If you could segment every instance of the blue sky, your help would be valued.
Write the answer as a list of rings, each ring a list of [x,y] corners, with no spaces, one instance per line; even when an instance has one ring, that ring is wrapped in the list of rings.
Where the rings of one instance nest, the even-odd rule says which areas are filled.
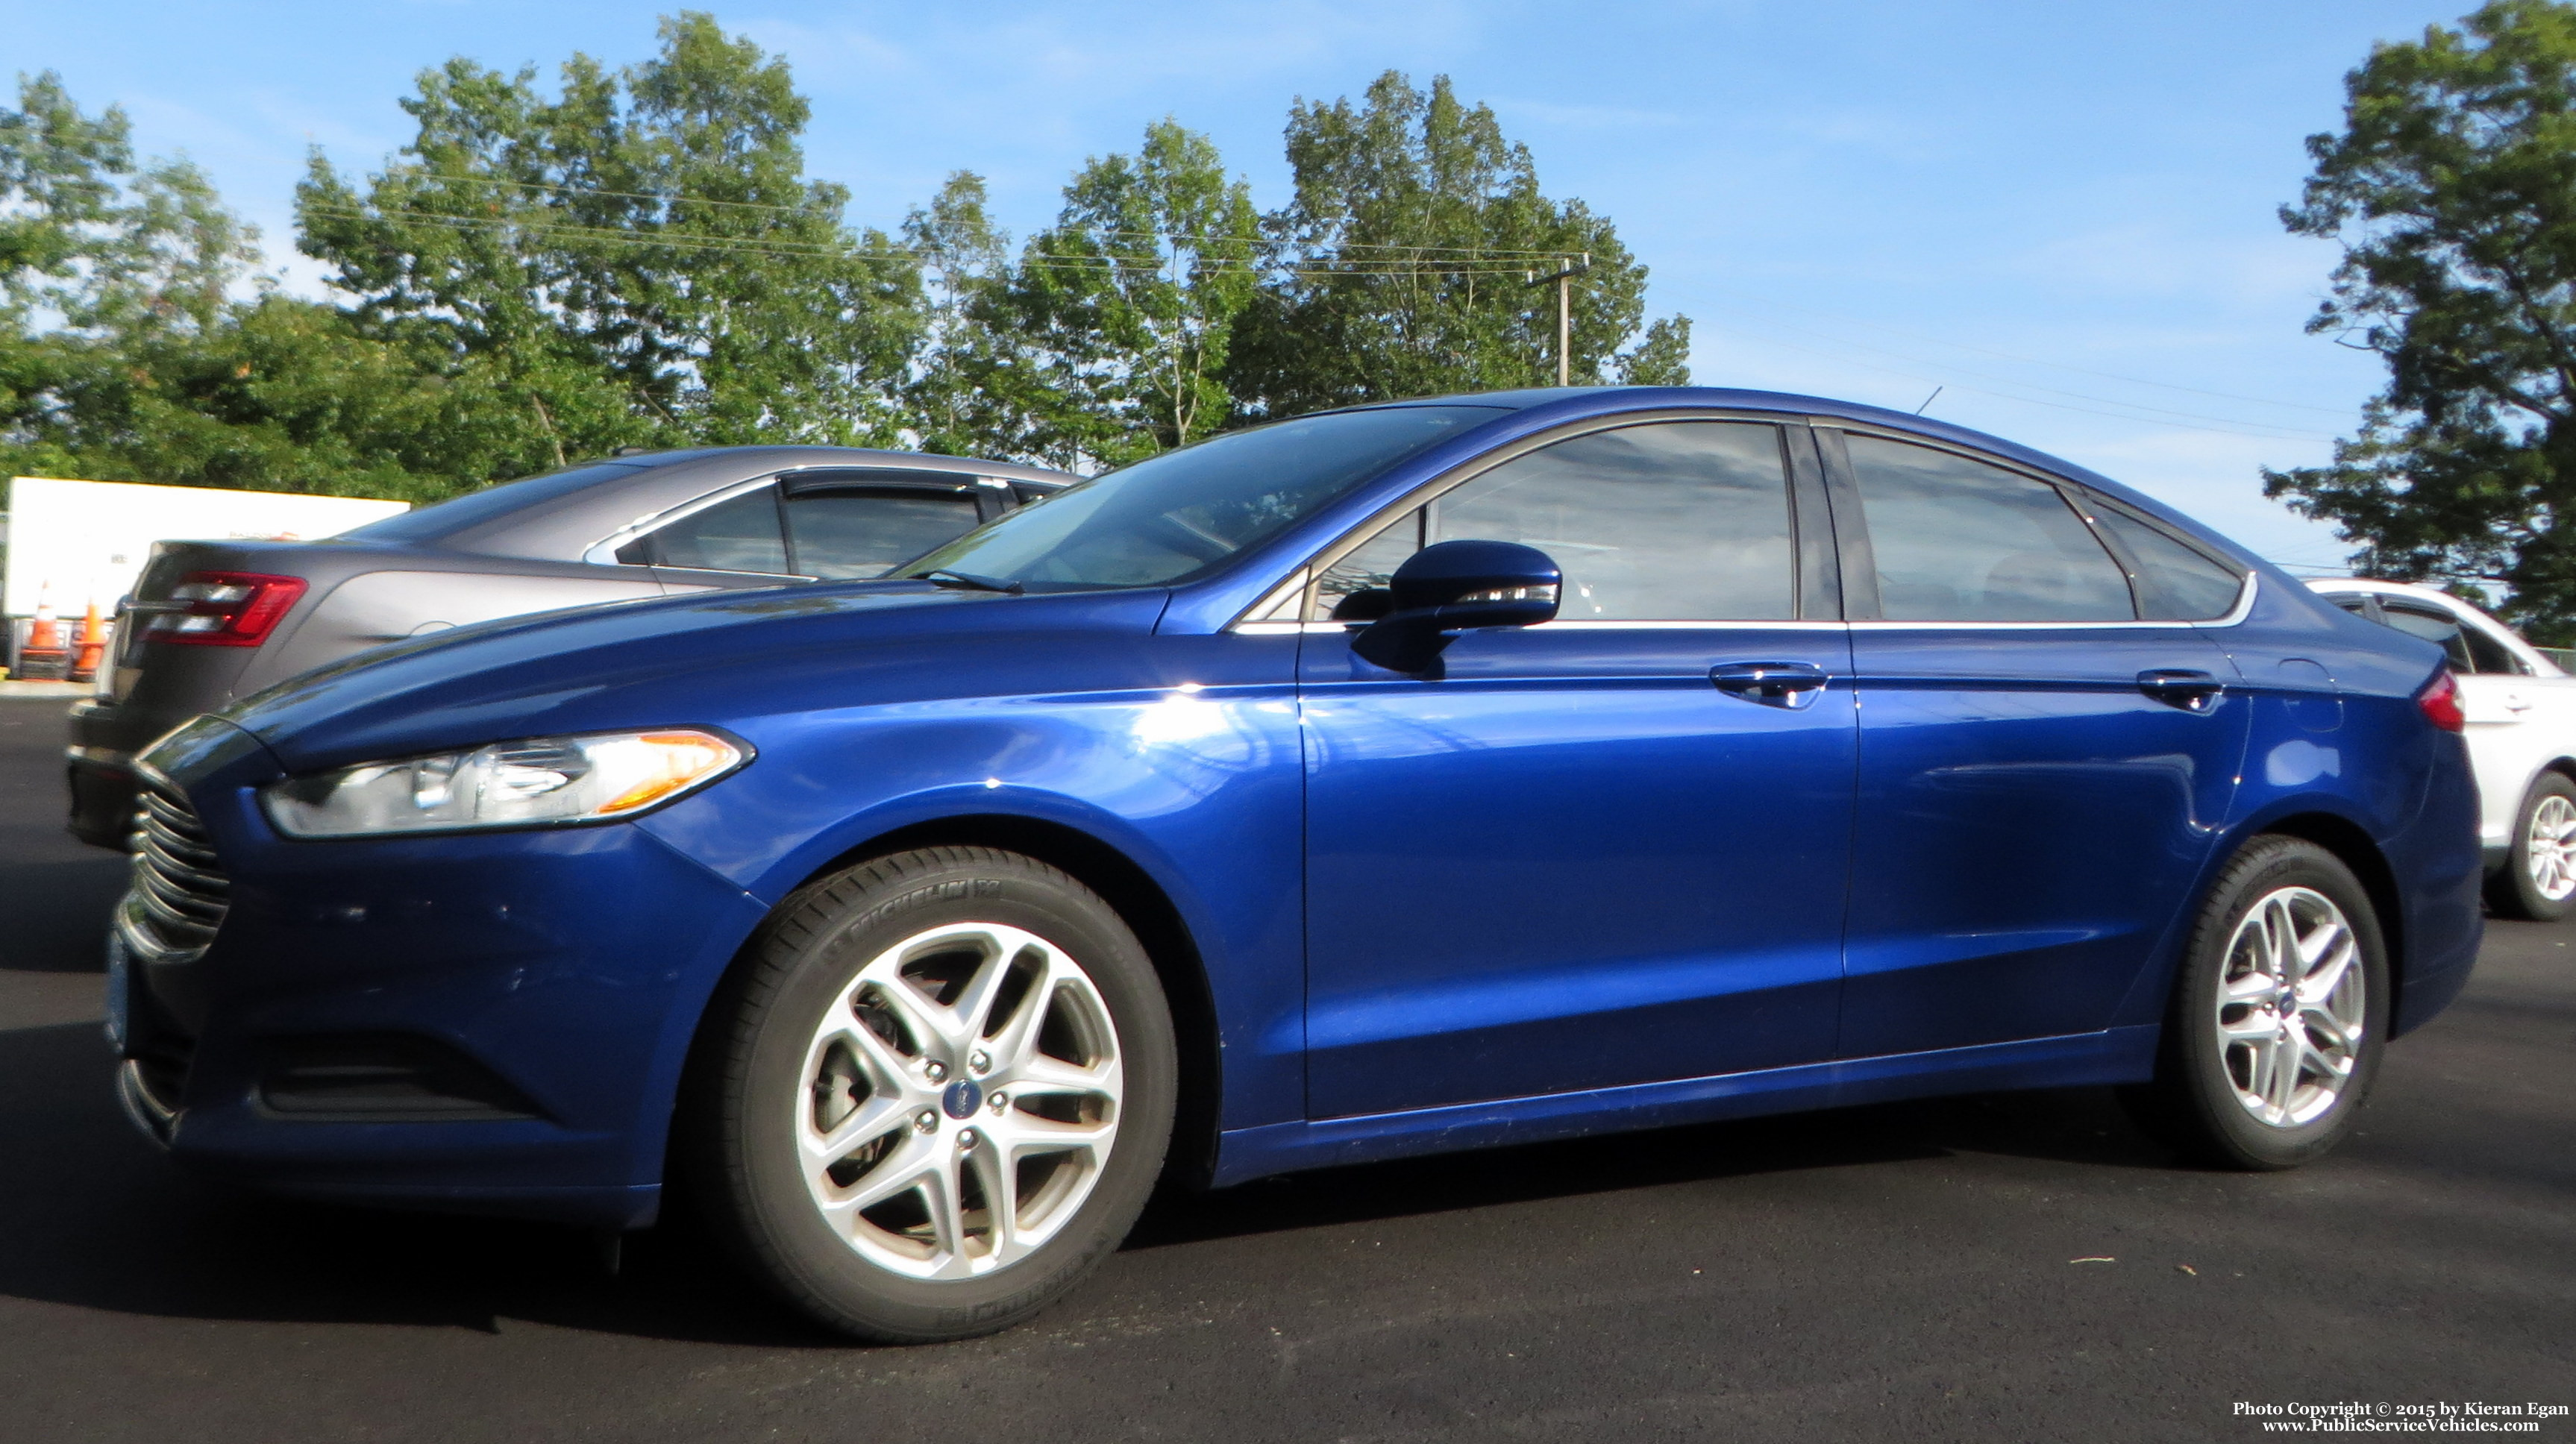
[[[711,4],[722,24],[787,57],[816,110],[807,145],[812,172],[850,185],[854,222],[892,226],[956,167],[987,175],[1002,219],[1021,235],[1051,219],[1063,181],[1087,156],[1133,147],[1144,124],[1167,113],[1211,135],[1267,207],[1284,196],[1280,130],[1290,99],[1356,95],[1383,68],[1447,75],[1533,149],[1545,189],[1606,212],[1653,274],[1650,309],[1693,316],[1699,381],[1821,393],[1911,409],[1939,385],[1931,413],[2064,455],[2178,504],[2287,564],[2334,564],[2346,550],[2328,533],[2261,498],[2257,468],[2318,462],[2381,375],[2374,359],[2302,332],[2336,257],[2331,245],[2285,236],[2274,215],[2307,173],[2301,138],[2337,123],[2343,74],[2378,40],[2411,38],[2468,6],[2367,0],[2132,5],[1736,0],[1650,4],[1124,3],[794,3]],[[58,69],[85,108],[123,104],[147,153],[184,152],[208,169],[302,290],[315,274],[292,257],[289,194],[311,145],[347,168],[372,169],[409,134],[396,102],[418,70],[455,54],[547,75],[575,49],[621,65],[652,51],[656,5],[425,0],[407,4],[27,3],[0,2],[0,70]]]

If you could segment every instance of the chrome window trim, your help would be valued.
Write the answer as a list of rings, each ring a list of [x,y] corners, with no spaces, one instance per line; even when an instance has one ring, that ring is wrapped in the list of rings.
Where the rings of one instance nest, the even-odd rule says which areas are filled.
[[[2220,617],[2196,620],[2162,619],[2031,621],[1964,621],[1860,619],[1845,624],[1856,629],[1887,630],[1962,630],[2033,631],[2169,629],[2177,628],[2220,629],[2238,626],[2249,618],[2258,589],[2259,573],[2246,571],[2235,605]]]
[[[1707,630],[1720,631],[1773,630],[1844,630],[1853,624],[1842,620],[1807,619],[1667,620],[1624,620],[1581,618],[1560,618],[1518,630]]]
[[[1305,607],[1307,590],[1313,578],[1310,568],[1300,567],[1262,599],[1254,604],[1245,614],[1250,623],[1293,622],[1303,620],[1296,614]]]
[[[2217,629],[2238,626],[2249,618],[2258,590],[2259,574],[2248,571],[2234,607],[2222,617],[2201,620],[2045,621],[1736,620],[1728,621],[1626,621],[1591,619],[1559,619],[1524,630],[1697,630],[1712,631],[1865,629],[1879,631],[2037,631],[2169,629]],[[1323,621],[1258,620],[1237,623],[1231,630],[1249,635],[1328,634],[1366,624]]]
[[[774,473],[727,485],[683,503],[637,518],[586,550],[580,559],[586,563],[622,566],[638,564],[620,562],[614,554],[619,548],[649,533],[706,509],[763,487],[775,485],[782,474]],[[786,575],[745,572],[741,575]]]
[[[1625,621],[1598,619],[1561,619],[1507,630],[1522,631],[1554,630],[1621,631],[1697,631],[1730,632],[1791,630],[1840,631],[1853,624],[1838,620],[1720,621]],[[1260,620],[1240,623],[1229,630],[1244,635],[1334,634],[1354,631],[1369,624],[1362,622]]]

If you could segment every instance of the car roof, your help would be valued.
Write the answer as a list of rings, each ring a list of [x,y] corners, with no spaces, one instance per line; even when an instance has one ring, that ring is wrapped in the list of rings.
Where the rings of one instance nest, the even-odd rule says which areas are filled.
[[[2322,576],[2303,579],[2310,588],[2322,592],[2346,591],[2417,595],[2466,607],[2470,604],[2438,588],[2422,584],[2350,576]]]
[[[1819,422],[1850,422],[1977,450],[2079,483],[2173,525],[2244,565],[2272,571],[2271,565],[2249,549],[2177,509],[2085,467],[2010,440],[1924,416],[1866,404],[1796,393],[1727,387],[1570,386],[1447,395],[1348,407],[1357,410],[1394,406],[1479,406],[1522,411],[1560,409],[1568,420],[1667,406],[1781,413]]]
[[[994,478],[1020,489],[1055,490],[1080,480],[1070,474],[1022,464],[921,453],[832,446],[737,446],[634,453],[580,463],[568,470],[467,494],[500,503],[503,488],[524,487],[525,505],[488,505],[466,509],[452,529],[436,529],[436,506],[395,519],[396,542],[489,555],[560,561],[579,560],[589,547],[631,525],[729,486],[775,473],[804,469],[841,468]],[[376,540],[362,528],[354,540]]]
[[[2354,577],[2311,577],[2303,580],[2311,590],[2324,594],[2344,593],[2348,594],[2369,593],[2390,596],[2404,596],[2434,603],[2446,609],[2483,620],[2508,633],[2511,629],[2474,604],[2436,587],[2422,584]]]
[[[1082,479],[1060,470],[1027,464],[933,453],[819,445],[743,445],[648,451],[630,448],[596,461],[651,467],[710,458],[741,458],[782,468],[821,465],[843,465],[970,474],[1031,482],[1059,489]]]

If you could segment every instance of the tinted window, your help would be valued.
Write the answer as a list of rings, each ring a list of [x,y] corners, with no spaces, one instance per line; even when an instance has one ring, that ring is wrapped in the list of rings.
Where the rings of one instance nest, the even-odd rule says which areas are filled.
[[[881,490],[799,492],[786,499],[785,512],[792,568],[797,574],[828,579],[874,578],[971,530],[979,519],[973,496],[920,490]]]
[[[1750,423],[1686,422],[1628,427],[1571,439],[1503,464],[1394,523],[1327,571],[1318,606],[1328,613],[1349,591],[1380,585],[1419,544],[1482,538],[1520,542],[1549,553],[1565,574],[1561,615],[1568,620],[1781,620],[1794,616],[1793,550],[1786,475],[1777,427]]]
[[[764,486],[682,517],[619,549],[620,562],[650,562],[666,566],[787,575],[788,563],[780,529],[779,510],[774,487]]]
[[[2451,670],[2462,673],[2519,674],[2523,670],[2509,650],[2487,635],[2432,607],[2383,597],[2383,612],[2387,624],[2403,632],[2435,642],[2444,648]]]
[[[1362,614],[1343,611],[1345,599],[1364,592],[1381,591],[1388,586],[1393,572],[1423,544],[1424,508],[1415,508],[1380,528],[1378,532],[1325,570],[1318,584],[1312,620],[1323,620],[1342,615],[1372,619],[1384,610]]]
[[[1040,589],[1164,585],[1185,581],[1280,533],[1406,458],[1505,413],[1502,408],[1424,405],[1339,412],[1245,430],[1167,453],[1045,498],[904,567],[913,576],[939,567],[1018,582]]]
[[[1877,568],[1882,615],[1890,620],[1955,621],[2127,621],[2135,616],[2126,578],[2054,486],[1949,452],[1855,435],[1847,443]]]
[[[2146,587],[2140,599],[2142,615],[2150,619],[2203,620],[2224,616],[2233,608],[2242,588],[2242,572],[2215,561],[2151,525],[2109,507],[2095,510],[2096,521],[2137,560]]]
[[[2484,674],[2526,675],[2525,666],[2507,647],[2480,628],[2470,625],[2463,628],[2477,671]]]
[[[2327,594],[2326,599],[2338,607],[2359,616],[2369,618],[2371,611],[2370,605],[2366,596],[2359,594]]]
[[[341,534],[342,538],[397,543],[425,542],[451,536],[531,506],[551,501],[592,486],[637,475],[644,467],[620,463],[599,463],[498,485],[367,524]]]

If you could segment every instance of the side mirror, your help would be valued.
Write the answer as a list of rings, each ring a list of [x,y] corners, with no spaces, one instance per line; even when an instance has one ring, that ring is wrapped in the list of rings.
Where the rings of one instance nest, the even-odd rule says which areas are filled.
[[[1558,611],[1562,572],[1546,554],[1523,544],[1488,540],[1460,540],[1435,544],[1414,554],[1393,574],[1388,587],[1390,610],[1361,630],[1351,643],[1354,653],[1381,667],[1400,672],[1423,672],[1437,660],[1454,631],[1527,626],[1553,620]]]

